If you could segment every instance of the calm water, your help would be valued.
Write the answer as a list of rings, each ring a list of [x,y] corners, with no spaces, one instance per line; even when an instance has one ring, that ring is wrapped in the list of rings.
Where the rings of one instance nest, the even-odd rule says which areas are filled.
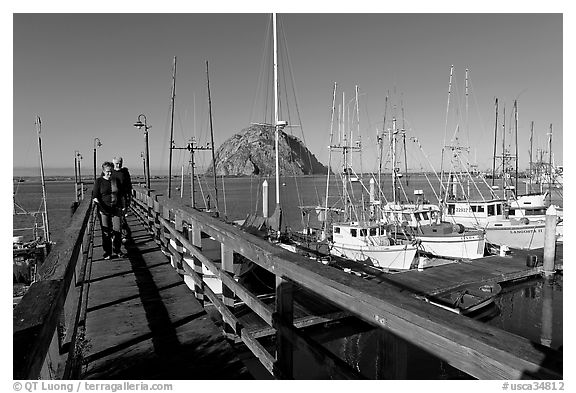
[[[426,352],[385,331],[373,328],[361,322],[332,325],[327,334],[322,328],[311,328],[310,331],[316,339],[332,352],[368,378],[397,379],[464,379],[471,378]],[[529,280],[504,287],[494,306],[483,319],[483,322],[524,337],[536,343],[542,343],[557,349],[563,349],[563,275],[559,274],[548,284],[542,279]],[[280,188],[280,200],[283,208],[286,225],[294,229],[300,229],[309,217],[301,214],[297,206],[324,204],[326,179],[322,177],[306,177],[302,178],[285,178]],[[248,213],[260,212],[262,208],[261,178],[228,178],[223,181],[220,177],[217,181],[219,195],[220,209],[229,220],[245,218]],[[70,206],[74,198],[74,185],[70,182],[47,182],[48,205],[52,237],[57,243],[70,219]],[[329,379],[334,376],[322,367],[310,353],[298,351],[294,354],[295,364],[295,377],[299,379]],[[39,183],[26,182],[15,184],[15,200],[26,209],[37,210],[40,204],[41,188]],[[197,206],[204,206],[202,195],[211,194],[211,204],[215,202],[212,179],[203,180],[195,185]],[[412,189],[422,189],[427,199],[434,200],[432,188],[424,178],[410,178],[411,190],[405,194],[413,199]],[[247,363],[255,374],[264,379],[267,375],[248,354],[244,354]],[[269,179],[270,213],[275,205],[275,187],[273,179]],[[166,195],[167,181],[152,181],[152,188]],[[172,182],[172,198],[180,198],[179,179]],[[562,206],[562,196],[559,190],[554,190],[552,202]],[[184,202],[190,204],[190,184],[184,183]],[[336,195],[339,181],[332,181],[330,195]],[[361,188],[359,184],[354,184],[354,196],[359,197]],[[335,204],[336,198],[329,197],[329,204]],[[87,185],[87,196],[91,190],[91,185]]]

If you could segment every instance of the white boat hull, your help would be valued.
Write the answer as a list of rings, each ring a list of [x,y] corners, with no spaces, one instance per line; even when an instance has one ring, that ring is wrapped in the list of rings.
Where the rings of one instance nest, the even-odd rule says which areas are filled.
[[[545,223],[541,222],[525,224],[523,223],[515,223],[506,221],[490,223],[486,227],[486,238],[489,243],[502,246],[503,245],[517,249],[535,249],[544,247],[545,227]]]
[[[437,256],[460,259],[477,259],[484,256],[485,243],[485,239],[484,235],[469,235],[464,234],[457,236],[446,236],[442,237],[422,236],[418,236],[417,238],[421,243],[423,251]]]
[[[379,268],[395,270],[408,270],[415,262],[417,247],[410,245],[373,246],[347,245],[337,244],[333,244],[331,248],[330,253],[337,256],[369,264]]]

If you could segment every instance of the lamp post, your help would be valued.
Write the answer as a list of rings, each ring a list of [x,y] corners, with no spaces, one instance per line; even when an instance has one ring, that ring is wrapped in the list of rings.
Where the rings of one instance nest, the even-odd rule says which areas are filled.
[[[147,125],[147,120],[145,114],[140,114],[136,123],[134,123],[134,127],[140,129],[144,128],[145,144],[146,155],[145,158],[145,167],[146,187],[150,190],[150,179],[149,156],[149,152],[148,133],[148,129],[152,127]],[[143,117],[144,122],[141,121]]]
[[[140,152],[140,155],[142,159],[143,167],[143,174],[145,180],[146,178],[146,161],[144,152]]]
[[[79,151],[75,151],[78,168],[78,180],[80,184],[80,199],[83,199],[84,197],[84,192],[82,179],[81,172],[81,161],[83,158]]]
[[[97,176],[97,147],[103,146],[99,138],[94,138],[94,142],[93,159],[94,180],[94,182],[96,182]]]

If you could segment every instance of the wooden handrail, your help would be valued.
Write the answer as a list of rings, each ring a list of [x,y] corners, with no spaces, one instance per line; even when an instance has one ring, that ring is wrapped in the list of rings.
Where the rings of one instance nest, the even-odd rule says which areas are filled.
[[[179,215],[183,221],[275,275],[279,279],[287,280],[310,291],[375,326],[386,329],[409,342],[420,347],[470,375],[480,379],[514,379],[527,378],[562,379],[562,356],[560,352],[531,342],[518,336],[428,304],[401,290],[385,283],[374,283],[322,264],[314,263],[302,256],[285,250],[213,217],[209,214],[195,210],[171,199],[163,198],[151,191],[135,187],[135,199],[143,208],[153,206],[148,212],[157,216],[146,218],[155,223],[155,231],[159,237],[167,236],[159,226],[167,228],[168,236],[179,242],[189,252],[212,268],[202,253],[177,231],[169,219],[158,217],[163,208],[169,209],[168,217]],[[236,293],[241,293],[245,290],[235,281],[226,280],[226,284]],[[159,238],[158,241],[167,246],[168,239]]]
[[[57,378],[64,368],[61,356],[67,357],[66,349],[74,348],[72,344],[65,349],[61,342],[66,333],[65,328],[73,328],[75,315],[64,315],[64,309],[71,287],[75,286],[73,280],[80,254],[89,218],[92,211],[92,199],[84,199],[80,203],[68,226],[65,231],[62,241],[56,244],[40,268],[40,280],[32,284],[20,302],[13,311],[13,348],[14,379]]]

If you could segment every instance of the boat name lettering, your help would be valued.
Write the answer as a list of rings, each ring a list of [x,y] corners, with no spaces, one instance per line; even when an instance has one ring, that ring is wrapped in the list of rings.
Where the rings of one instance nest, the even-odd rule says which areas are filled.
[[[533,229],[515,230],[511,230],[510,233],[518,234],[521,233],[542,233],[543,231],[543,229],[539,228],[537,229]]]

